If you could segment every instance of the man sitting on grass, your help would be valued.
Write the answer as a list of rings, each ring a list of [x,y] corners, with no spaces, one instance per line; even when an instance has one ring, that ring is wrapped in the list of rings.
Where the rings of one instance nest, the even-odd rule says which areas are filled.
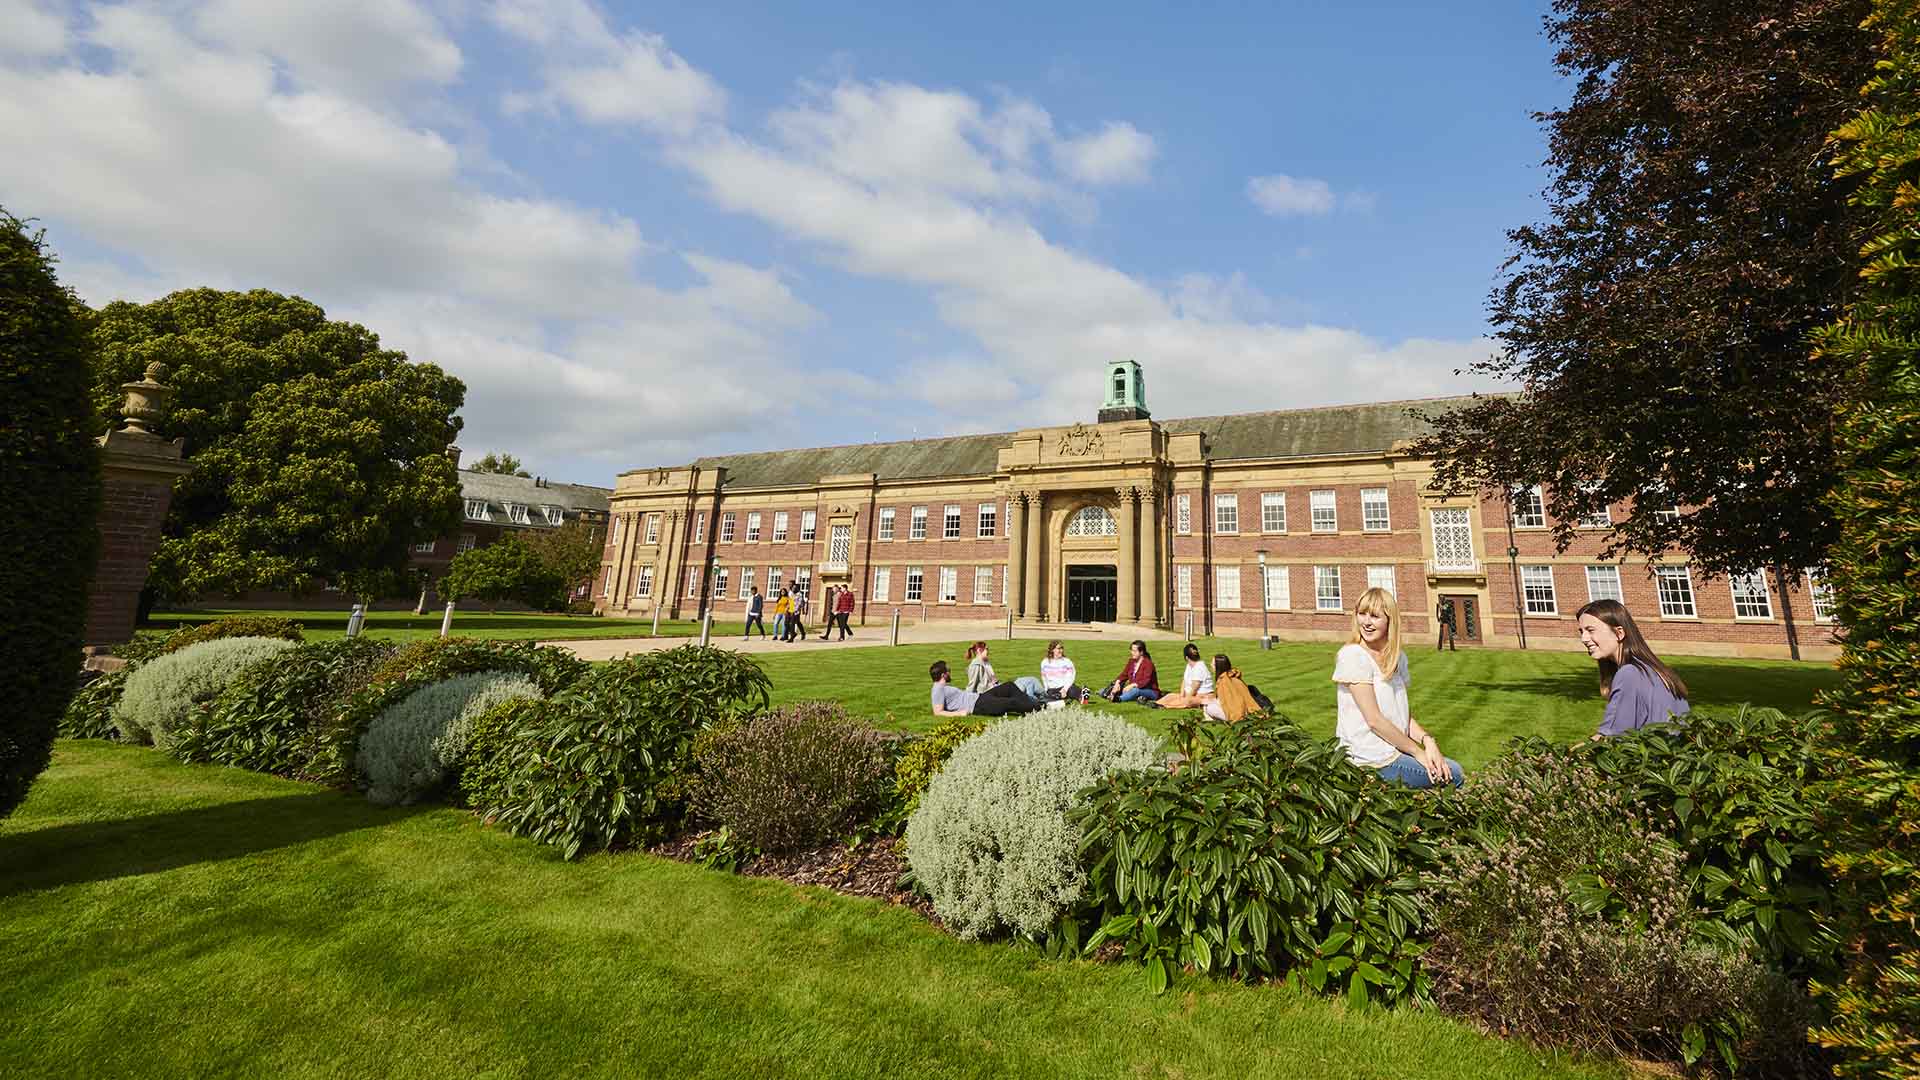
[[[949,664],[941,659],[930,666],[930,675],[933,681],[931,696],[932,713],[937,717],[965,716],[969,715],[990,716],[1017,715],[1035,711],[1042,706],[1014,683],[1001,683],[982,693],[974,693],[951,685]]]

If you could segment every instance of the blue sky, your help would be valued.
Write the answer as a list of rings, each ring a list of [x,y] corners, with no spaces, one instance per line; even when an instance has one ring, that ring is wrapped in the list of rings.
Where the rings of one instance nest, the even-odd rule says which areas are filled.
[[[325,6],[228,0],[65,5],[51,0],[0,0],[0,127],[14,151],[0,159],[0,205],[43,220],[67,278],[92,303],[203,284],[295,291],[468,381],[463,448],[512,450],[542,474],[588,482],[705,453],[992,430],[1091,418],[1104,361],[1128,355],[1147,365],[1150,405],[1164,417],[1453,393],[1484,386],[1453,372],[1489,350],[1483,304],[1506,252],[1505,229],[1541,216],[1543,136],[1529,114],[1564,100],[1535,4],[955,5],[614,5],[575,0],[335,0]]]

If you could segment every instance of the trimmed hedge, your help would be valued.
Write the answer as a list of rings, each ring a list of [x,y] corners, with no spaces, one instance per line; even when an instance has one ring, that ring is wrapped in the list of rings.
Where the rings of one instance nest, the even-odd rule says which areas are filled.
[[[0,527],[0,683],[8,690],[8,706],[0,716],[0,818],[11,813],[48,762],[56,728],[78,685],[87,597],[99,544],[97,522],[102,492],[99,452],[92,439],[104,428],[89,400],[92,359],[82,302],[56,279],[42,235],[0,208],[0,401],[5,402],[5,421],[0,423],[0,501],[6,524]]]
[[[540,690],[523,673],[483,672],[457,676],[422,687],[382,712],[363,735],[356,758],[356,773],[366,783],[368,799],[377,805],[407,805],[436,793],[465,760],[474,719],[504,701],[540,698]]]
[[[357,740],[380,713],[421,687],[459,675],[491,671],[523,673],[533,680],[545,695],[551,696],[580,679],[591,667],[565,649],[522,641],[506,641],[452,637],[426,639],[405,644],[376,667],[341,711],[335,743],[338,762],[350,766],[357,751]]]
[[[262,615],[235,615],[214,619],[198,625],[180,628],[167,636],[159,650],[160,655],[175,652],[201,642],[236,637],[259,637],[280,639],[300,643],[304,641],[304,625],[298,622],[284,618]]]
[[[298,646],[242,671],[177,741],[174,753],[183,760],[211,762],[343,787],[352,781],[352,729],[345,724],[347,702],[369,682],[374,672],[399,650],[393,642],[361,637]]]
[[[129,676],[121,699],[112,712],[116,726],[125,741],[149,743],[172,753],[175,737],[188,731],[197,710],[213,700],[248,667],[295,646],[283,639],[238,637],[202,642],[142,665]]]

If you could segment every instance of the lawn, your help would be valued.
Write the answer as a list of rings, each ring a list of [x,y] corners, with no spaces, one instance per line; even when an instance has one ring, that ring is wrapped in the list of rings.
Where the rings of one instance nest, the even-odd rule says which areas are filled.
[[[964,944],[903,909],[627,853],[564,864],[547,849],[483,828],[469,814],[447,809],[378,810],[349,795],[225,768],[181,765],[148,748],[62,741],[52,767],[0,835],[0,1058],[10,1076],[750,1077],[1057,1077],[1555,1078],[1622,1076],[1619,1065],[1569,1060],[1477,1034],[1432,1013],[1364,1011],[1284,988],[1183,979],[1163,998],[1149,995],[1136,968],[1055,961],[1003,944]]]
[[[456,610],[451,633],[462,636],[510,640],[611,639],[651,636],[652,620],[505,612],[492,615],[483,610]],[[196,609],[153,613],[143,631],[167,631],[231,615],[283,617],[303,623],[308,641],[336,640],[344,637],[349,613],[344,609],[282,611],[254,609]],[[369,636],[399,640],[438,637],[443,617],[439,611],[417,616],[408,611],[375,611],[367,613],[363,630]],[[692,620],[661,620],[660,637],[697,637],[700,625]],[[744,624],[715,622],[713,636],[740,636]]]
[[[1414,718],[1435,734],[1445,752],[1470,768],[1483,764],[1512,736],[1537,734],[1569,742],[1588,736],[1598,724],[1602,710],[1593,662],[1583,654],[1538,651],[1470,650],[1442,653],[1410,649],[1410,701]],[[883,726],[917,731],[931,728],[928,667],[936,658],[949,661],[958,682],[965,682],[965,642],[944,644],[834,649],[762,656],[779,702],[829,697]],[[1334,691],[1330,678],[1337,644],[1284,643],[1264,652],[1251,640],[1202,639],[1198,643],[1205,657],[1226,651],[1247,677],[1274,701],[1277,710],[1308,726],[1334,732]],[[1685,657],[1667,657],[1689,686],[1693,708],[1721,708],[1748,702],[1792,711],[1810,708],[1815,693],[1836,684],[1837,676],[1829,664]],[[1067,641],[1082,678],[1102,685],[1119,673],[1128,651],[1125,642]],[[1044,641],[991,641],[991,659],[1001,680],[1037,673]],[[1164,731],[1172,712],[1133,705],[1110,705],[1096,699],[1095,704],[1156,732]],[[1152,647],[1164,688],[1177,678],[1182,665],[1176,641]]]

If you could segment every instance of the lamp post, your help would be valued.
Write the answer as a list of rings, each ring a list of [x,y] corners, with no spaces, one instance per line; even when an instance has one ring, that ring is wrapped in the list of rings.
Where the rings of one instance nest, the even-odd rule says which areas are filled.
[[[1261,649],[1271,649],[1268,616],[1268,586],[1267,549],[1256,549],[1260,574],[1262,629]]]

